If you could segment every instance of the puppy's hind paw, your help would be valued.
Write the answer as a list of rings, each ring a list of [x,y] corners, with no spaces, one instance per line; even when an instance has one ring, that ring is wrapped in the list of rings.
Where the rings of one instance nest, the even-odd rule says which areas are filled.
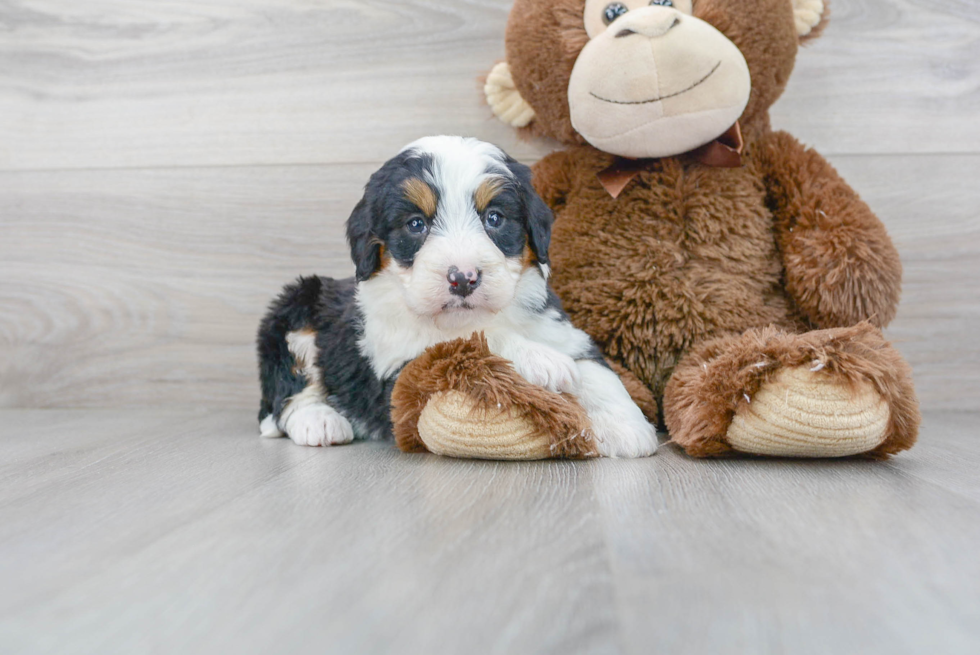
[[[329,405],[318,403],[297,408],[289,414],[285,421],[285,432],[297,445],[312,446],[334,445],[350,443],[354,437],[353,430],[350,422]]]

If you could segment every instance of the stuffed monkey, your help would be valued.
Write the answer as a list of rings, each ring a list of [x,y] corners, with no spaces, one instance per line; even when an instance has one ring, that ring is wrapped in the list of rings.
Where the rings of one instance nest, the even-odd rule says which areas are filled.
[[[818,36],[827,21],[827,8],[821,0],[516,0],[506,29],[506,60],[490,71],[484,91],[496,116],[529,135],[552,138],[567,146],[536,164],[534,185],[556,215],[552,239],[553,284],[574,323],[596,339],[608,359],[640,380],[652,396],[644,405],[649,417],[664,422],[672,439],[694,457],[739,452],[776,456],[835,457],[862,454],[881,458],[912,446],[921,422],[909,366],[879,331],[895,316],[902,278],[899,257],[880,221],[823,157],[784,132],[771,130],[768,110],[786,87],[800,43]]]

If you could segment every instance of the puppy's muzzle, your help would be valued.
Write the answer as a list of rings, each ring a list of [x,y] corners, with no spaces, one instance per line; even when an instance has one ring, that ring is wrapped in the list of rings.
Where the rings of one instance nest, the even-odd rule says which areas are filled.
[[[482,280],[482,271],[478,270],[472,270],[460,271],[455,265],[449,268],[447,276],[451,294],[464,298],[470,295],[480,284]]]

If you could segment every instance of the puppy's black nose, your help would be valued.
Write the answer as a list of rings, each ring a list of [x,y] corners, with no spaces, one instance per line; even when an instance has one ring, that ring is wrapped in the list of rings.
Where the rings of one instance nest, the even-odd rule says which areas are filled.
[[[470,294],[480,285],[482,278],[482,272],[479,270],[472,270],[460,271],[455,265],[449,268],[447,276],[451,294],[466,298]]]

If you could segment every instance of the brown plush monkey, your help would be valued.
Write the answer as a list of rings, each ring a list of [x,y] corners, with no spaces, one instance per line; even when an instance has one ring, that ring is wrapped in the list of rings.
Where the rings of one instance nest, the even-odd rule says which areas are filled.
[[[920,420],[909,367],[879,332],[895,315],[902,273],[899,258],[880,221],[827,162],[786,133],[771,130],[768,111],[787,84],[800,43],[819,34],[828,18],[824,1],[809,0],[515,0],[506,31],[506,61],[495,66],[486,83],[487,100],[499,118],[533,135],[553,138],[569,146],[536,164],[534,185],[556,214],[551,250],[555,287],[574,322],[599,342],[607,357],[639,378],[660,402],[670,437],[696,457],[737,451],[778,456],[888,456],[913,445]]]

